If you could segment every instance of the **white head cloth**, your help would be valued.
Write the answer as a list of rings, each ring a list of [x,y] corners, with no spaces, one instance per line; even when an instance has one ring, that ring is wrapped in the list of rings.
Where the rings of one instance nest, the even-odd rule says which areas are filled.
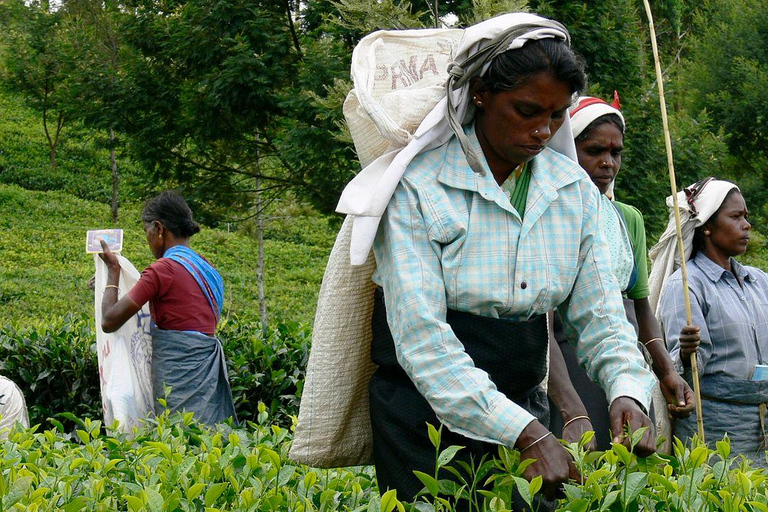
[[[727,181],[708,178],[706,182],[702,181],[678,192],[678,203],[685,256],[686,261],[690,258],[694,233],[695,229],[707,222],[712,215],[717,211],[725,199],[726,195],[733,189],[739,190],[735,184]],[[649,277],[650,305],[658,318],[657,307],[663,290],[667,280],[680,266],[679,251],[677,247],[677,239],[673,197],[671,195],[666,198],[666,203],[670,212],[668,225],[658,242],[650,250],[649,254],[652,261],[652,269]],[[694,212],[688,201],[688,197],[696,188],[699,183],[705,183],[693,200]]]
[[[614,114],[618,116],[622,125],[622,133],[626,128],[626,124],[623,116],[620,110],[613,105],[610,105],[603,100],[595,97],[587,96],[581,96],[569,111],[572,132],[574,140],[579,137],[587,126],[600,117],[609,114]],[[613,198],[615,178],[610,184],[606,193],[609,198]],[[614,104],[618,106],[618,96],[615,92],[616,98]]]
[[[605,115],[614,114],[618,116],[621,120],[622,128],[626,127],[624,118],[620,110],[611,105],[599,98],[588,96],[581,96],[569,111],[572,131],[574,139],[578,137],[584,130],[587,126],[598,118]]]
[[[470,121],[474,115],[474,109],[469,98],[470,79],[483,73],[494,56],[505,51],[522,47],[526,41],[548,38],[556,38],[570,43],[568,32],[561,24],[535,15],[523,13],[515,13],[498,16],[470,27],[465,30],[450,68],[446,88],[452,91],[450,97],[445,97],[429,112],[405,147],[384,154],[365,167],[344,189],[336,210],[341,213],[355,216],[350,245],[350,261],[352,265],[362,265],[369,255],[380,220],[398,183],[411,160],[421,152],[436,148],[448,141],[453,134],[457,136],[473,170],[482,172],[478,161],[480,157],[472,152],[461,129],[461,124]],[[569,120],[567,119],[549,142],[549,147],[577,161]]]

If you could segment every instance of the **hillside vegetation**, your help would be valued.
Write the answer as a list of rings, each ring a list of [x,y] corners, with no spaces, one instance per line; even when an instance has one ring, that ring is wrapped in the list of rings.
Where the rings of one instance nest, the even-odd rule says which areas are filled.
[[[92,316],[94,305],[93,291],[86,286],[94,270],[93,256],[85,253],[86,230],[110,227],[109,205],[80,199],[63,192],[26,190],[18,186],[0,184],[0,305],[3,323],[12,323],[18,326],[45,321],[49,318],[71,314]],[[290,208],[290,215],[273,221],[265,241],[267,262],[265,272],[268,310],[271,316],[284,322],[311,322],[320,283],[335,232],[324,218],[306,213],[297,208]],[[234,314],[245,317],[255,317],[258,313],[258,296],[255,274],[257,244],[255,239],[241,232],[204,228],[192,241],[193,248],[211,260],[222,273],[226,289],[224,317]],[[140,205],[132,204],[122,208],[124,236],[124,255],[140,270],[154,260],[147,247],[140,217]]]

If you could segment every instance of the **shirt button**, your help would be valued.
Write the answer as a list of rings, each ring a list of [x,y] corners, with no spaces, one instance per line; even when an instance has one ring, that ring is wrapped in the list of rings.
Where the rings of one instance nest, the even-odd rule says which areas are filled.
[[[526,289],[528,285],[527,286],[527,282],[523,281],[520,285],[521,289]]]

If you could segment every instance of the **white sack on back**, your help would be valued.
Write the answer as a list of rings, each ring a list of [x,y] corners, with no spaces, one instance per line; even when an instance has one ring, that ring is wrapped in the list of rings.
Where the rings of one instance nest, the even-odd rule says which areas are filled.
[[[112,333],[104,333],[101,328],[101,305],[107,279],[107,267],[96,253],[94,257],[96,270],[95,279],[95,309],[98,359],[100,376],[100,385],[105,425],[112,425],[115,420],[119,421],[121,431],[128,433],[152,412],[153,403],[152,398],[151,364],[152,346],[150,312],[146,304],[118,330]],[[117,255],[121,267],[118,294],[118,300],[124,296],[138,281],[140,274],[127,258]]]
[[[445,95],[444,86],[448,67],[463,32],[459,29],[417,29],[407,30],[377,31],[365,37],[358,43],[353,52],[351,70],[354,88],[348,95],[343,107],[344,115],[354,142],[358,158],[363,168],[386,152],[405,147],[425,117]]]
[[[17,385],[11,380],[4,376],[0,376],[0,439],[6,439],[8,435],[8,431],[14,424],[19,423],[26,428],[29,427],[28,411],[23,394]]]
[[[354,217],[348,215],[338,234],[326,268],[318,300],[307,372],[290,458],[315,467],[337,467],[369,464],[373,462],[371,429],[368,400],[368,381],[376,367],[370,359],[371,321],[375,286],[371,278],[375,267],[373,253],[369,252],[364,264],[350,265],[350,250]],[[408,143],[424,118],[444,96],[448,65],[464,31],[457,29],[376,31],[359,42],[353,53],[351,69],[354,87],[344,103],[344,112],[362,168],[388,151],[402,148]]]

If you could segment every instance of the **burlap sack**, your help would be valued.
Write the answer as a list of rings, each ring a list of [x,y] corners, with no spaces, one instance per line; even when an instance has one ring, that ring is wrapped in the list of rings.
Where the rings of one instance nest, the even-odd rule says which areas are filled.
[[[351,266],[349,253],[353,221],[351,216],[345,219],[329,258],[320,292],[313,331],[312,344],[294,439],[290,454],[293,460],[317,467],[340,467],[373,463],[368,397],[368,382],[375,368],[370,358],[371,330],[374,284],[370,279],[376,266],[372,252],[364,265]],[[351,68],[354,88],[348,95],[343,108],[362,168],[383,154],[406,145],[424,118],[443,97],[448,65],[463,33],[457,29],[431,29],[424,30],[380,31],[366,36],[354,49]]]
[[[352,218],[348,217],[343,224],[329,258],[319,296],[313,331],[312,343],[294,439],[289,455],[293,460],[317,467],[338,467],[368,464],[372,463],[372,444],[368,397],[368,382],[376,367],[370,360],[370,347],[372,338],[371,321],[375,286],[371,279],[375,264],[372,252],[364,266],[351,266],[349,260],[349,245],[352,227]]]

